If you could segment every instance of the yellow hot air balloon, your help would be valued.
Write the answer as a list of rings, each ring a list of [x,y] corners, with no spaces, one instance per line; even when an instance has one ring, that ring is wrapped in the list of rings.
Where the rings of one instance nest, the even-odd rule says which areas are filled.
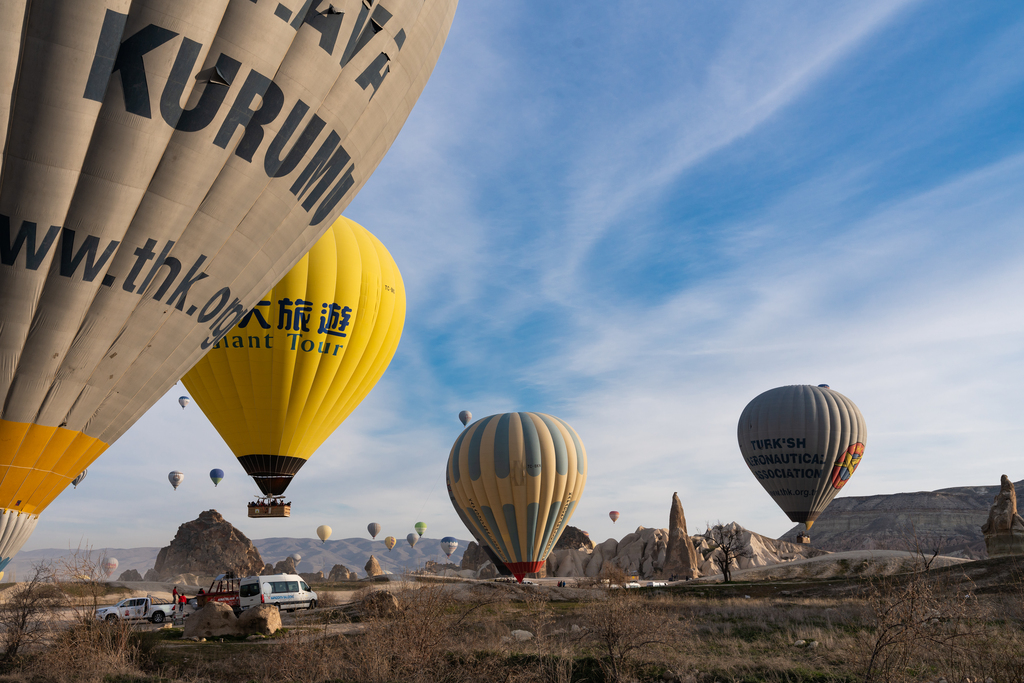
[[[361,226],[343,217],[338,219],[307,255],[182,379],[187,389],[266,496],[281,496],[297,471],[375,386],[394,356],[403,328],[406,306],[405,291],[398,268],[382,243]]]
[[[384,157],[429,78],[451,25],[458,0],[332,0],[329,12],[309,0],[1,0],[0,9],[0,570],[17,552],[53,499],[151,406],[292,267],[346,207]]]
[[[551,415],[521,412],[489,416],[473,423],[458,437],[450,454],[447,470],[453,505],[474,536],[483,539],[520,582],[525,574],[539,571],[566,526],[583,491],[587,475],[586,452],[578,435],[567,423]]]
[[[396,538],[392,536],[388,536],[384,539],[384,543],[389,552],[396,544]]]
[[[316,531],[318,536],[320,540],[324,543],[329,539],[332,534],[332,528],[327,525],[319,525]]]

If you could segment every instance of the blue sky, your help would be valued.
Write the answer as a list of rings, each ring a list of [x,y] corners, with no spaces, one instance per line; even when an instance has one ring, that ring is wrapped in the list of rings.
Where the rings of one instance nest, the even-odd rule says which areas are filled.
[[[671,495],[678,490],[693,534],[708,521],[732,521],[773,536],[792,526],[744,466],[736,442],[736,419],[748,400],[775,385],[828,383],[858,404],[869,426],[866,456],[843,496],[996,484],[1001,474],[1024,479],[1020,455],[1024,266],[1024,7],[1018,3],[886,2],[858,3],[462,3],[439,64],[396,144],[345,214],[381,237],[402,269],[410,308],[395,361],[373,392],[300,472],[288,491],[295,506],[291,520],[250,521],[243,516],[254,487],[195,405],[181,411],[176,386],[93,466],[86,481],[51,504],[25,548],[164,546],[181,523],[214,506],[252,538],[314,535],[317,524],[331,524],[336,538],[362,536],[370,520],[401,539],[421,519],[431,535],[467,538],[444,492],[443,469],[464,408],[478,417],[511,410],[549,411],[573,424],[589,450],[590,478],[572,523],[600,540],[643,526],[666,526]],[[173,468],[187,473],[185,484],[173,493],[165,476]],[[225,469],[226,479],[216,490],[205,475],[212,466]],[[613,508],[623,513],[614,528],[606,514]]]

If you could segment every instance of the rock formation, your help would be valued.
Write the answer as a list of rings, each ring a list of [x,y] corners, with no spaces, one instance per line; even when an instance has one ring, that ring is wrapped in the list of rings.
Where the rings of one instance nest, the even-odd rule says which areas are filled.
[[[738,537],[735,552],[734,561],[730,563],[731,569],[747,569],[777,565],[798,559],[816,557],[828,553],[812,546],[773,539],[761,535],[746,529],[733,522],[722,526],[730,528]],[[701,558],[700,575],[705,576],[718,575],[721,569],[714,563],[715,547],[706,537],[695,537],[698,542],[697,549]]]
[[[483,548],[474,541],[471,541],[464,552],[460,565],[462,570],[475,572],[474,578],[485,579],[494,578],[499,575],[499,571],[497,567],[490,556],[489,548]]]
[[[661,568],[661,575],[666,578],[676,579],[697,578],[699,566],[694,545],[688,533],[684,512],[678,494],[674,492],[670,511],[668,541],[665,561]]]
[[[840,551],[866,549],[923,550],[929,554],[939,545],[941,554],[972,559],[986,559],[987,553],[981,526],[986,522],[993,497],[999,493],[1000,486],[971,486],[920,492],[885,495],[844,497],[836,498],[819,517],[812,528],[811,541],[814,546],[829,551]],[[782,536],[780,540],[791,541],[803,527],[801,523]],[[1024,486],[1024,481],[1017,481],[1016,487]]]
[[[293,574],[297,573],[296,564],[295,560],[290,556],[276,563],[273,569],[273,574]]]
[[[573,526],[567,524],[553,549],[581,549],[592,550],[595,546],[588,534]]]
[[[244,635],[260,634],[266,636],[276,633],[282,626],[280,611],[275,605],[262,604],[252,607],[243,612],[237,621],[237,630]]]
[[[329,582],[333,582],[354,581],[359,579],[357,573],[349,570],[343,564],[336,564],[330,571],[327,580]]]
[[[325,581],[325,577],[322,571],[319,571],[314,573],[299,573],[300,578],[302,578],[307,584],[322,583]]]
[[[119,576],[118,581],[141,581],[144,579],[136,569],[131,569],[125,571]]]
[[[210,602],[198,611],[188,616],[185,622],[183,638],[190,638],[197,637],[204,638],[238,634],[237,620],[231,607],[223,603],[217,602]]]
[[[160,581],[160,575],[151,567],[145,574],[143,580],[146,581]]]
[[[1017,504],[1015,486],[1004,473],[1001,478],[1000,490],[995,496],[986,522],[981,528],[989,558],[1008,556],[1024,555],[1024,519],[1017,512]]]
[[[364,567],[368,577],[380,576],[383,572],[378,562],[372,554]]]
[[[232,571],[238,576],[247,576],[259,573],[264,564],[258,551],[247,537],[236,529],[215,510],[208,510],[201,513],[196,520],[182,524],[171,544],[159,551],[153,570],[160,578],[188,573],[206,576],[214,576],[227,571]]]

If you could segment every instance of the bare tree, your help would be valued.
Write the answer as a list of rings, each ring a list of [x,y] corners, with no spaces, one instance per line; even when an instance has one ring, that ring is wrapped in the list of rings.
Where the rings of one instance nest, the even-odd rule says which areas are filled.
[[[724,524],[719,521],[713,526],[708,524],[704,536],[712,550],[711,557],[723,575],[725,582],[731,582],[731,565],[742,558],[751,557],[751,552],[744,540],[742,528],[734,522],[729,524]]]
[[[40,641],[50,633],[58,610],[66,606],[66,596],[54,583],[53,567],[45,562],[34,566],[35,570],[31,580],[25,585],[13,588],[4,601],[0,604],[0,645],[3,649],[3,659],[9,661],[15,658],[23,648]]]
[[[673,621],[658,613],[650,601],[631,592],[620,592],[604,602],[592,605],[586,609],[586,625],[582,631],[582,639],[591,642],[602,652],[601,665],[605,672],[605,679],[611,681],[634,680],[630,674],[631,658],[642,649],[667,641]]]

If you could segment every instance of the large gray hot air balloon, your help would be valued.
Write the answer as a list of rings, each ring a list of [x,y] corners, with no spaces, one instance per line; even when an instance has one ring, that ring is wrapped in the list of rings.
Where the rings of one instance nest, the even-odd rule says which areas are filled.
[[[792,521],[805,524],[808,529],[849,479],[860,463],[866,443],[866,428],[864,419],[856,405],[848,398],[824,385],[792,385],[769,390],[754,398],[743,410],[738,425],[738,442],[745,462],[753,474]]]
[[[1,0],[0,5],[0,458],[0,571],[26,540],[43,509],[244,316],[264,331],[285,323],[264,316],[271,302],[260,299],[324,233],[370,176],[396,137],[432,71],[452,21],[456,0],[93,0]],[[295,304],[296,335],[314,325],[323,300]],[[256,345],[265,335],[255,333],[247,343]]]
[[[367,529],[369,533],[373,539],[380,533],[381,529],[381,525],[378,523],[368,523]]]

